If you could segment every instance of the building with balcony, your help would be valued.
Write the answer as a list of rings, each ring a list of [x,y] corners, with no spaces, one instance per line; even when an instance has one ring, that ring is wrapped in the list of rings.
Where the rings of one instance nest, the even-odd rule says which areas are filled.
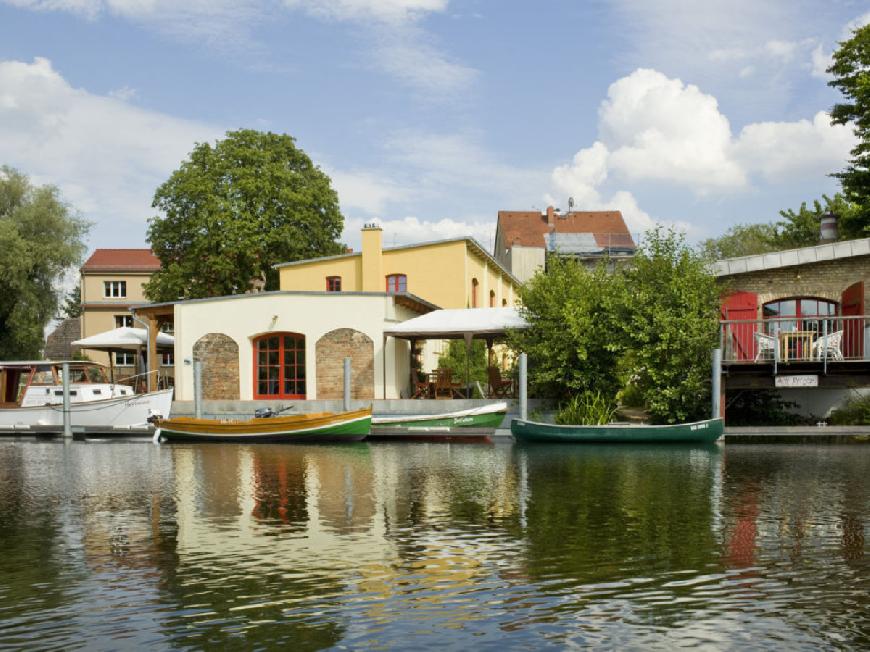
[[[870,387],[870,322],[866,314],[870,299],[870,238],[826,243],[810,247],[723,260],[716,263],[714,271],[723,286],[720,333],[725,375],[723,386],[727,393],[749,389],[778,388],[785,391],[800,390],[805,395],[788,397],[800,402],[806,412],[822,416],[850,390]]]

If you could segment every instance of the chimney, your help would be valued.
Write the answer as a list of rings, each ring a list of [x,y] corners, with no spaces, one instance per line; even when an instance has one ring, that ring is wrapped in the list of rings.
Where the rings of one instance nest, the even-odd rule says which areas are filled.
[[[548,206],[546,210],[547,222],[548,226],[553,227],[555,224],[554,218],[555,210],[553,206]]]
[[[820,238],[819,242],[823,244],[837,241],[839,238],[837,217],[834,213],[830,211],[821,216],[820,231]]]
[[[378,222],[369,222],[364,225],[361,232],[361,257],[362,279],[361,290],[368,292],[383,292],[385,288],[385,282],[382,272],[382,228]]]

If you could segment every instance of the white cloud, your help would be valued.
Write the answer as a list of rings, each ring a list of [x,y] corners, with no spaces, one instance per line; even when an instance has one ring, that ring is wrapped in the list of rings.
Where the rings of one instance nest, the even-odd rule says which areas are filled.
[[[491,216],[480,218],[427,220],[412,216],[402,218],[381,220],[383,231],[383,242],[385,247],[402,245],[437,240],[471,236],[487,249],[491,252],[494,236],[495,224]],[[359,232],[366,220],[358,218],[351,218],[346,220],[343,236],[344,241],[358,248],[359,244]]]
[[[592,146],[579,150],[571,162],[552,169],[551,184],[558,193],[573,195],[579,209],[621,209],[632,230],[644,230],[653,220],[640,208],[631,192],[618,190],[605,200],[604,187],[627,182],[655,182],[684,188],[697,196],[744,191],[760,181],[773,184],[818,179],[842,167],[856,141],[849,126],[832,125],[826,112],[818,112],[813,119],[790,122],[764,122],[749,124],[735,137],[715,98],[693,85],[687,85],[653,70],[640,69],[613,83],[599,109],[599,139]]]
[[[427,13],[446,11],[448,0],[285,0],[285,4],[292,8],[301,7],[310,13],[337,20],[352,20],[356,21],[371,20],[397,25],[417,20]]]
[[[793,122],[764,122],[747,125],[741,132],[734,145],[734,157],[746,171],[760,175],[769,182],[781,182],[803,178],[809,179],[837,170],[843,165],[855,143],[855,137],[851,127],[843,125],[832,125],[828,114],[820,110],[811,121],[806,119]]]
[[[363,170],[341,170],[327,169],[339,197],[343,212],[353,209],[361,210],[370,215],[381,215],[391,203],[402,201],[408,198],[409,191],[385,175]]]
[[[113,97],[96,95],[73,87],[53,68],[49,59],[37,58],[31,63],[16,61],[0,61],[0,160],[28,174],[38,183],[52,183],[60,188],[65,198],[87,218],[97,222],[91,235],[105,238],[111,233],[117,244],[142,244],[145,219],[153,214],[150,204],[155,189],[192,149],[195,141],[210,140],[220,135],[220,131],[211,126],[141,109]]]

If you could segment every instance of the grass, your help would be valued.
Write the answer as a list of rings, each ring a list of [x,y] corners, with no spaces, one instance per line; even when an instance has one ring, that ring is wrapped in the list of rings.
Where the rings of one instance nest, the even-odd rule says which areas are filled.
[[[616,411],[616,405],[614,401],[605,397],[600,391],[586,391],[571,398],[560,406],[555,418],[555,423],[561,425],[605,425],[612,421]]]

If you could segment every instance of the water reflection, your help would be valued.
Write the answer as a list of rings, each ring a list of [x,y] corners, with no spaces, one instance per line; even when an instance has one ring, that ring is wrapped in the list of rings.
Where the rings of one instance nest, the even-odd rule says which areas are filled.
[[[868,621],[867,527],[870,499],[868,456],[860,449],[830,447],[542,446],[383,443],[346,446],[171,446],[0,442],[0,639],[10,645],[117,647],[245,647],[284,644],[300,650],[333,647],[478,646],[495,642],[527,646],[590,644],[763,646],[775,642],[801,646],[870,644]]]

